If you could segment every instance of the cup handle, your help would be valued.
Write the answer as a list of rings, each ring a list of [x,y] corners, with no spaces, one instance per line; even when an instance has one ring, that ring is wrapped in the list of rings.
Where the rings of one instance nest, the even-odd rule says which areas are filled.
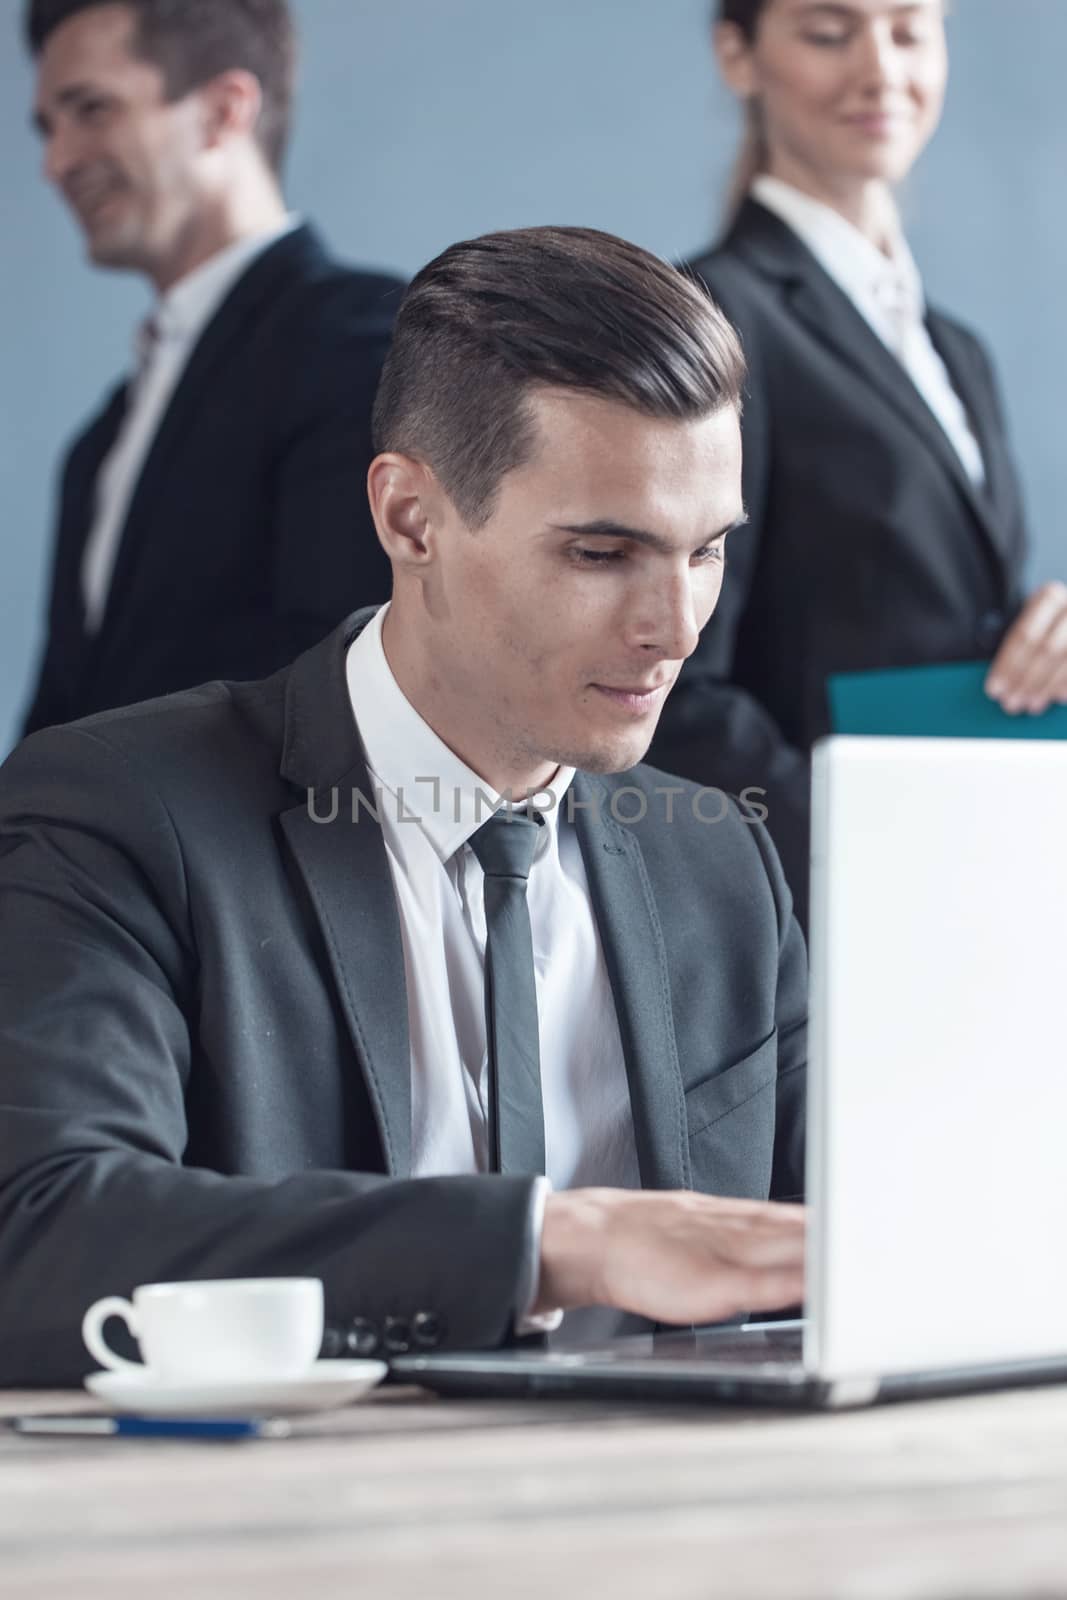
[[[136,1311],[133,1305],[126,1299],[116,1296],[109,1296],[96,1301],[87,1311],[83,1319],[81,1331],[83,1340],[90,1353],[101,1366],[114,1371],[134,1373],[143,1377],[145,1370],[144,1364],[127,1360],[113,1351],[103,1339],[103,1325],[109,1317],[116,1316],[122,1319],[135,1339],[139,1336]]]

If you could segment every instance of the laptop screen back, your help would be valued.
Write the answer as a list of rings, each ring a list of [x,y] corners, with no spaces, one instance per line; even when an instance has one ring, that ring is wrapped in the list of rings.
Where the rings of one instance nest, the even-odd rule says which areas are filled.
[[[1067,744],[888,738],[832,738],[814,755],[811,948],[811,1080],[809,1110],[808,1191],[814,1210],[805,1361],[828,1379],[988,1364],[1067,1354]]]

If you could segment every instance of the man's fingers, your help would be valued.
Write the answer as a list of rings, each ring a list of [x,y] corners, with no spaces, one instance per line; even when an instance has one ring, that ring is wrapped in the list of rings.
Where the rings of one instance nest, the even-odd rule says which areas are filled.
[[[694,1284],[692,1292],[670,1317],[661,1320],[704,1322],[722,1321],[739,1313],[775,1310],[802,1303],[804,1298],[804,1272],[794,1267],[769,1269],[760,1271],[720,1268],[708,1282],[705,1294],[699,1284]]]
[[[757,1225],[777,1227],[796,1226],[805,1227],[808,1215],[808,1208],[805,1203],[768,1201],[738,1201],[728,1202],[733,1214],[735,1207],[737,1216],[751,1218]]]
[[[791,1227],[779,1230],[720,1227],[709,1240],[713,1253],[726,1264],[753,1270],[802,1267],[805,1256],[806,1236],[804,1230]]]
[[[742,1308],[751,1311],[778,1310],[789,1306],[802,1304],[804,1299],[804,1273],[799,1271],[777,1270],[758,1274],[752,1278],[750,1297]]]
[[[770,1226],[804,1224],[808,1213],[804,1203],[769,1201],[704,1195],[689,1191],[673,1191],[673,1199],[682,1198],[689,1206],[704,1212],[713,1220],[733,1219],[750,1221],[754,1224]]]

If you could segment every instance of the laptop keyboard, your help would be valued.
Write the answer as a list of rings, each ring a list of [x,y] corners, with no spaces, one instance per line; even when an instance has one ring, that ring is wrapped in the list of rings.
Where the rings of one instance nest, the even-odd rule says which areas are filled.
[[[579,1352],[585,1359],[624,1364],[637,1360],[668,1364],[716,1363],[755,1368],[769,1363],[795,1365],[802,1360],[803,1327],[799,1322],[726,1329],[686,1330],[620,1339],[609,1346],[587,1346]]]

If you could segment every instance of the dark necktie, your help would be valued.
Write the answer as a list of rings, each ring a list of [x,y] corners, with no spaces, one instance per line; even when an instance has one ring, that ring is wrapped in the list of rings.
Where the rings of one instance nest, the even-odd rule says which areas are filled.
[[[137,329],[134,344],[137,365],[135,380],[138,384],[143,381],[154,359],[162,340],[162,328],[159,319],[153,314],[144,319]]]
[[[488,1142],[490,1170],[511,1173],[543,1173],[545,1169],[545,1139],[540,1073],[538,1023],[531,928],[527,900],[527,883],[541,822],[523,813],[495,812],[468,841],[484,872],[487,937],[485,965],[485,996],[488,1066]]]

